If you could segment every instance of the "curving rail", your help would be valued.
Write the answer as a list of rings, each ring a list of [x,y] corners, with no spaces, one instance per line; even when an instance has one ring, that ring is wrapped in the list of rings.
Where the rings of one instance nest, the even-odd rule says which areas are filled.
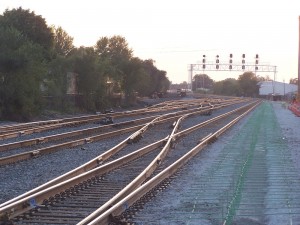
[[[126,124],[141,124],[130,127],[121,129],[115,131],[111,131],[103,134],[95,135],[66,142],[59,144],[53,145],[39,149],[25,152],[18,154],[0,158],[0,166],[36,157],[41,155],[51,153],[63,149],[67,148],[71,148],[77,146],[99,141],[104,139],[109,138],[123,134],[141,129],[145,130],[144,126],[148,127],[157,124],[164,123],[177,118],[182,114],[188,112],[195,112],[199,113],[208,111],[212,108],[209,106],[205,107],[176,112],[174,113],[170,113],[157,117],[151,117],[139,119],[132,121],[125,122],[96,128],[92,128],[71,132],[55,135],[32,139],[23,141],[0,145],[0,151],[8,150],[13,149],[19,147],[24,147],[29,146],[36,145],[50,141],[68,138],[93,133],[98,131],[98,132],[109,127],[118,127],[122,126]],[[129,145],[131,143],[141,136],[141,132],[137,132],[134,136],[130,137],[128,141]],[[150,123],[145,124],[143,122],[151,120]],[[226,106],[227,105],[222,105],[217,108]]]
[[[164,143],[163,149],[154,159],[144,171],[139,175],[121,191],[104,204],[101,208],[99,208],[92,218],[86,219],[89,221],[108,210],[111,205],[115,204],[137,188],[150,177],[153,172],[161,163],[168,152],[173,142],[178,139],[199,128],[212,123],[238,111],[245,110],[246,107],[243,107],[238,110],[234,110],[230,113],[220,116],[205,122],[200,125],[175,133],[178,129],[181,120],[188,116],[192,115],[193,113],[188,114],[180,118],[177,122],[171,134],[167,139],[163,139],[151,145],[145,147],[140,150],[109,163],[102,165],[103,161],[114,152],[119,151],[122,145],[128,142],[128,140],[117,146],[110,153],[106,153],[94,160],[94,165],[86,164],[86,168],[82,166],[80,170],[71,172],[67,176],[58,178],[55,182],[47,184],[40,188],[35,189],[35,191],[25,194],[21,197],[0,205],[0,210],[1,220],[10,219],[32,208],[35,208],[44,202],[44,200],[49,198],[52,202],[56,199],[66,195],[66,190],[69,190],[68,193],[74,193],[74,189],[72,192],[72,187],[77,189],[94,182],[101,176],[118,167],[118,168],[128,162],[129,159],[134,160],[144,154],[147,154],[155,149],[159,148]],[[151,125],[147,124],[144,130],[139,131],[142,133]],[[137,137],[137,132],[130,137]],[[94,167],[100,164],[101,166],[94,168]],[[88,180],[88,184],[83,184]],[[217,137],[217,134],[213,136]]]
[[[118,223],[122,223],[120,218],[121,214],[128,210],[130,206],[134,205],[138,201],[146,202],[149,197],[155,190],[155,188],[159,188],[159,186],[164,186],[166,182],[164,182],[173,175],[193,157],[200,151],[206,147],[210,143],[215,141],[218,137],[251,111],[260,103],[258,103],[236,118],[215,132],[210,134],[202,139],[200,143],[179,159],[167,168],[151,179],[137,189],[130,193],[125,197],[103,213],[94,213],[93,216],[90,216],[79,222],[78,225],[85,224],[93,225],[100,224],[107,224],[111,222]],[[126,206],[124,209],[124,204]]]
[[[99,156],[93,159],[81,166],[45,184],[35,189],[2,204],[0,204],[0,208],[19,199],[24,197],[41,190],[42,189],[48,187],[61,181],[65,180],[82,173],[90,170],[102,164],[122,149],[126,147],[129,144],[133,143],[135,139],[140,137],[148,128],[156,123],[163,122],[164,122],[166,116],[168,115],[163,115],[163,116],[156,118],[142,127],[141,129],[135,132],[127,138],[117,145]],[[195,112],[193,113],[204,113],[211,109],[205,108]]]
[[[169,104],[163,105],[159,105],[158,107],[141,109],[129,111],[112,113],[93,115],[74,117],[62,119],[34,122],[9,125],[0,126],[0,140],[12,138],[45,131],[60,128],[62,127],[75,126],[88,123],[92,123],[100,120],[109,116],[115,118],[127,117],[146,114],[178,109],[187,107],[191,107],[199,105],[205,102],[202,100],[192,100],[188,101],[174,101]]]
[[[146,121],[152,120],[157,117],[153,116],[135,120],[133,120],[121,123],[108,125],[99,127],[86,129],[70,132],[55,135],[47,136],[16,142],[0,145],[0,152],[22,147],[26,147],[45,143],[51,141],[56,141],[61,139],[72,138],[98,132],[110,128],[117,128],[125,126],[123,125],[142,124],[138,125],[114,131],[109,132],[102,134],[81,138],[75,140],[53,145],[46,147],[25,152],[0,158],[0,166],[28,159],[37,157],[41,155],[51,153],[63,149],[70,148],[98,141],[116,136],[136,130],[142,127],[142,125]],[[227,101],[224,103],[220,103],[216,106],[212,107],[211,103],[206,103],[207,106],[200,105],[200,108],[195,108],[187,109],[171,113],[167,113],[159,117],[164,119],[156,123],[163,123],[176,118],[185,113],[198,111],[202,110],[211,109],[206,112],[237,103],[235,100],[233,101]]]

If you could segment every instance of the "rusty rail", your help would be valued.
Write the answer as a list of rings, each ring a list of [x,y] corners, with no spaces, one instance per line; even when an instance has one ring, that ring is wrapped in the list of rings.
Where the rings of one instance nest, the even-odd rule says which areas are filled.
[[[251,111],[258,105],[261,103],[259,102],[253,106],[241,115],[236,118],[226,125],[214,133],[209,135],[202,139],[200,143],[187,153],[167,168],[141,186],[135,190],[131,192],[121,200],[108,209],[104,212],[97,213],[96,211],[88,217],[78,223],[78,225],[89,224],[89,225],[102,224],[107,224],[110,222],[110,218],[116,216],[120,215],[124,210],[124,204],[128,207],[132,205],[143,196],[154,188],[158,185],[164,180],[168,178],[176,172],[180,168],[184,165],[199,152],[209,143],[213,140],[217,138]]]
[[[105,153],[91,161],[80,167],[80,169],[76,169],[68,173],[67,176],[62,176],[57,178],[53,181],[47,183],[37,188],[32,191],[26,193],[1,205],[0,214],[3,216],[13,216],[15,212],[16,208],[19,203],[24,198],[28,200],[30,195],[34,195],[41,192],[42,193],[45,188],[51,188],[50,186],[54,184],[59,185],[58,183],[63,181],[64,184],[66,179],[74,179],[76,175],[80,174],[79,176],[84,177],[82,173],[102,163],[106,159],[121,149],[126,145],[127,141],[125,140],[110,151]],[[177,122],[170,137],[169,136],[165,149],[159,155],[152,163],[149,167],[149,171],[145,172],[146,177],[149,177],[167,153],[171,143],[174,141],[173,138],[175,136],[175,132],[178,128],[179,122]],[[145,177],[139,175],[138,182],[140,183]],[[134,189],[140,185],[132,184]],[[124,194],[120,194],[120,198],[125,196]],[[130,186],[126,189],[132,190]],[[90,165],[93,160],[93,166]],[[140,132],[144,132],[143,128]],[[21,208],[25,206],[22,201],[23,206]],[[147,127],[151,125],[147,124]],[[210,120],[207,124],[211,122]],[[222,117],[218,118],[221,119]]]
[[[121,126],[137,124],[142,124],[146,122],[148,122],[158,117],[156,116],[149,116],[151,117],[147,117],[139,119],[122,122],[114,124],[105,125],[98,127],[90,128],[74,131],[64,133],[37,138],[27,140],[5,144],[0,145],[0,152],[9,150],[17,148],[26,147],[39,144],[41,143],[45,143],[51,141],[73,137],[81,135],[84,135],[93,133],[108,129],[109,128],[116,128]],[[174,115],[174,116],[189,112],[195,111],[199,109],[197,108],[193,108],[195,109],[190,109],[188,110],[165,114],[166,116],[170,116]],[[206,108],[201,108],[204,109]]]
[[[81,166],[73,170],[42,185],[26,193],[8,201],[0,205],[0,208],[11,203],[16,201],[29,195],[37,192],[45,188],[60,182],[62,181],[78,175],[92,169],[101,164],[115,154],[125,147],[126,145],[130,143],[130,141],[133,137],[143,133],[144,132],[153,124],[157,123],[161,123],[174,119],[173,117],[165,119],[167,115],[163,115],[163,116],[156,118],[142,127],[139,131],[137,131],[120,143],[106,152],[97,157],[93,159]],[[201,109],[202,111],[210,110],[206,108],[205,109]],[[178,115],[174,117],[178,117],[180,115]],[[137,127],[141,127],[141,124],[140,126]]]
[[[142,109],[130,111],[112,113],[93,115],[84,116],[78,117],[74,117],[56,120],[43,121],[37,122],[26,123],[14,125],[8,125],[0,127],[0,131],[4,132],[5,130],[5,133],[0,134],[0,140],[2,140],[21,136],[53,129],[69,126],[73,126],[81,124],[89,123],[97,121],[107,116],[111,116],[115,118],[125,117],[139,115],[149,113],[154,113],[160,111],[164,111],[177,109],[182,107],[193,106],[199,104],[199,100],[192,103],[187,104],[164,107],[151,109],[145,108],[147,109]],[[22,129],[24,130],[13,131],[16,129]],[[6,132],[7,130],[11,130],[13,132]]]
[[[39,156],[43,154],[46,154],[67,148],[70,148],[82,145],[112,137],[129,132],[136,130],[144,125],[138,125],[132,127],[126,128],[119,130],[93,136],[72,141],[67,142],[43,148],[14,155],[0,158],[0,166],[20,161],[25,160]],[[75,136],[79,134],[83,134],[85,132],[89,132],[97,130],[97,128],[91,128],[89,129],[71,132],[45,137],[7,144],[0,146],[0,151],[4,149],[10,149],[18,147],[23,147],[47,142],[50,139],[55,140],[61,138],[66,138]],[[225,104],[221,104],[216,107],[210,105],[206,107],[202,107],[178,112],[166,114],[160,117],[159,123],[167,122],[178,117],[182,114],[187,112],[191,112],[203,110],[197,113],[205,112],[211,110],[216,109],[230,105],[230,103]],[[168,119],[160,119],[168,116],[173,116]],[[158,120],[154,119],[151,123],[157,123]],[[118,126],[118,123],[113,125],[107,125],[110,126]],[[132,136],[128,142],[131,143]],[[144,121],[141,118],[140,121]],[[102,130],[102,127],[98,128]]]

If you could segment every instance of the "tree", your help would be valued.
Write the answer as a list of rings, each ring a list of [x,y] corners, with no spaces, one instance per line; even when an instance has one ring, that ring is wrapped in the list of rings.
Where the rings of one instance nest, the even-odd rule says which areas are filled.
[[[44,82],[44,93],[48,98],[49,104],[55,109],[66,111],[73,107],[69,103],[70,98],[66,97],[68,81],[67,80],[67,76],[68,72],[72,71],[72,57],[68,57],[75,48],[73,44],[73,38],[67,34],[67,32],[63,30],[60,26],[57,28],[54,26],[52,26],[52,30],[54,35],[54,52],[52,60],[48,64],[48,70],[47,77]]]
[[[148,95],[150,95],[154,93],[155,92],[165,92],[168,90],[171,83],[167,77],[166,75],[167,75],[166,71],[160,70],[157,69],[154,65],[154,60],[150,59],[146,60],[144,60],[143,65],[143,67],[146,72],[150,77],[150,81],[148,84],[148,91],[149,89]]]
[[[54,34],[54,49],[57,54],[63,56],[67,56],[74,48],[73,41],[73,37],[69,36],[67,32],[62,29],[62,27],[58,26],[60,27],[56,28],[54,26],[52,27]]]
[[[101,62],[98,57],[93,47],[81,47],[78,49],[74,49],[72,52],[72,72],[78,74],[78,93],[82,98],[82,103],[81,107],[89,111],[93,111],[97,109],[104,108],[105,105],[108,104],[108,99],[105,99],[106,85],[106,80],[105,71],[107,70],[105,67],[105,61]]]
[[[0,26],[0,75],[1,79],[0,84],[0,110],[1,108],[0,116],[5,119],[22,120],[28,120],[39,112],[41,105],[41,94],[40,85],[46,72],[46,65],[43,59],[43,49],[41,46],[30,41],[19,31],[13,27],[9,26]]]
[[[149,74],[142,68],[139,75],[136,79],[137,80],[135,89],[138,93],[139,96],[150,96],[152,92],[152,88],[150,84],[151,84],[151,78],[150,74]]]
[[[196,90],[201,88],[201,89],[205,90],[203,89],[211,89],[213,85],[213,81],[208,75],[204,74],[198,74],[193,77],[192,86],[192,90],[196,91]]]
[[[240,96],[240,90],[239,85],[237,80],[233,78],[228,78],[222,81],[215,82],[213,85],[213,93],[215,94],[229,96]]]
[[[98,40],[95,46],[95,50],[98,55],[102,58],[109,58],[112,60],[113,64],[118,64],[120,60],[129,60],[132,56],[132,52],[133,52],[128,46],[128,44],[125,38],[121,36],[117,35],[110,38],[106,37],[103,37]]]
[[[258,79],[257,78],[253,72],[246,72],[239,76],[238,81],[239,86],[241,91],[241,94],[246,97],[256,97],[259,93]]]
[[[121,82],[121,86],[123,91],[124,91],[126,103],[130,104],[134,102],[137,91],[140,95],[144,96],[153,94],[155,92],[166,92],[169,87],[170,82],[166,76],[166,72],[157,69],[153,64],[153,60],[147,60],[143,61],[137,57],[132,57],[128,62],[124,68],[123,73],[123,78]]]
[[[172,84],[174,83],[170,84],[170,89],[176,90],[177,89],[188,89],[188,85],[189,86],[187,82],[185,81],[182,82],[178,84]]]
[[[289,82],[291,84],[299,85],[298,84],[298,78],[291,78]]]
[[[155,92],[163,92],[167,90],[170,84],[170,82],[166,76],[166,72],[158,70],[154,65],[154,60],[146,60],[144,61],[136,57],[133,57],[132,50],[128,46],[128,44],[124,38],[120,36],[114,36],[110,38],[106,37],[100,38],[97,42],[95,46],[95,51],[99,57],[100,61],[105,61],[108,66],[106,72],[107,76],[118,86],[120,86],[125,95],[127,103],[131,103],[133,99],[135,92],[138,92],[143,95],[149,95]]]
[[[213,93],[217,95],[225,95],[223,92],[223,81],[216,81],[218,82],[214,82],[213,87]]]
[[[109,75],[112,79],[117,80],[121,80],[122,78],[124,66],[126,66],[129,61],[132,57],[132,51],[128,46],[128,44],[125,38],[120,36],[114,36],[110,38],[107,37],[103,37],[98,40],[94,48],[96,53],[101,61],[108,61],[111,66],[109,73],[111,73]]]
[[[121,86],[124,92],[125,96],[125,100],[127,104],[132,104],[135,100],[135,94],[139,89],[140,84],[141,86],[145,85],[146,84],[142,82],[144,77],[147,77],[142,67],[142,60],[136,57],[132,57],[128,62],[123,71],[123,78],[121,82]]]
[[[50,51],[53,46],[53,34],[51,28],[47,26],[45,19],[40,16],[41,15],[36,15],[33,11],[25,10],[20,7],[19,8],[5,11],[1,20],[1,23],[14,28],[18,30],[22,34],[30,41],[33,43],[38,44],[43,47],[46,51]]]
[[[158,74],[158,92],[163,92],[165,93],[169,88],[171,83],[167,77],[167,72],[162,70],[159,70],[157,76]],[[149,85],[151,85],[150,83]]]
[[[53,109],[57,109],[63,111],[69,110],[70,106],[67,102],[66,96],[67,90],[67,73],[71,71],[72,71],[73,67],[72,66],[72,58],[70,57],[66,57],[59,55],[58,55],[48,63],[48,69],[47,76],[43,83],[44,87],[44,95],[48,97],[49,100],[52,99],[51,105]]]

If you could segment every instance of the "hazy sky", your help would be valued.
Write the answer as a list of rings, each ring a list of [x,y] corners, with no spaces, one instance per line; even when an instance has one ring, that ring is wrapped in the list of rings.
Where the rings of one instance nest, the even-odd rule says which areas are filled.
[[[61,26],[69,35],[73,37],[75,46],[93,46],[100,37],[118,35],[124,36],[130,46],[134,50],[134,55],[142,59],[154,59],[158,69],[167,71],[168,78],[174,83],[186,81],[188,77],[187,64],[196,63],[202,61],[202,55],[206,55],[208,61],[214,61],[216,55],[220,55],[220,61],[228,62],[230,53],[233,53],[233,62],[241,62],[242,53],[246,54],[246,62],[250,63],[254,61],[255,54],[259,54],[260,63],[277,66],[277,73],[276,80],[288,82],[290,78],[296,78],[298,74],[298,57],[300,0],[209,0],[205,1],[201,0],[154,0],[150,1],[140,0],[89,0],[81,1],[53,0],[49,1],[37,0],[0,0],[0,13],[2,14],[6,8],[10,9],[20,7],[31,10],[46,19],[48,25]],[[237,78],[243,72],[221,72],[205,71],[213,80],[222,80],[229,77]],[[261,73],[256,74],[263,76],[268,75],[273,78],[273,73]]]

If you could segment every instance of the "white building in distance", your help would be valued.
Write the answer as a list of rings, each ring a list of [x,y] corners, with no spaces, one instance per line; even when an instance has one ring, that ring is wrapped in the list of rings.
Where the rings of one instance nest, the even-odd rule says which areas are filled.
[[[298,86],[294,84],[290,84],[281,82],[273,81],[263,81],[258,83],[259,87],[260,85],[259,91],[259,95],[262,96],[291,96],[297,92],[298,88]]]

